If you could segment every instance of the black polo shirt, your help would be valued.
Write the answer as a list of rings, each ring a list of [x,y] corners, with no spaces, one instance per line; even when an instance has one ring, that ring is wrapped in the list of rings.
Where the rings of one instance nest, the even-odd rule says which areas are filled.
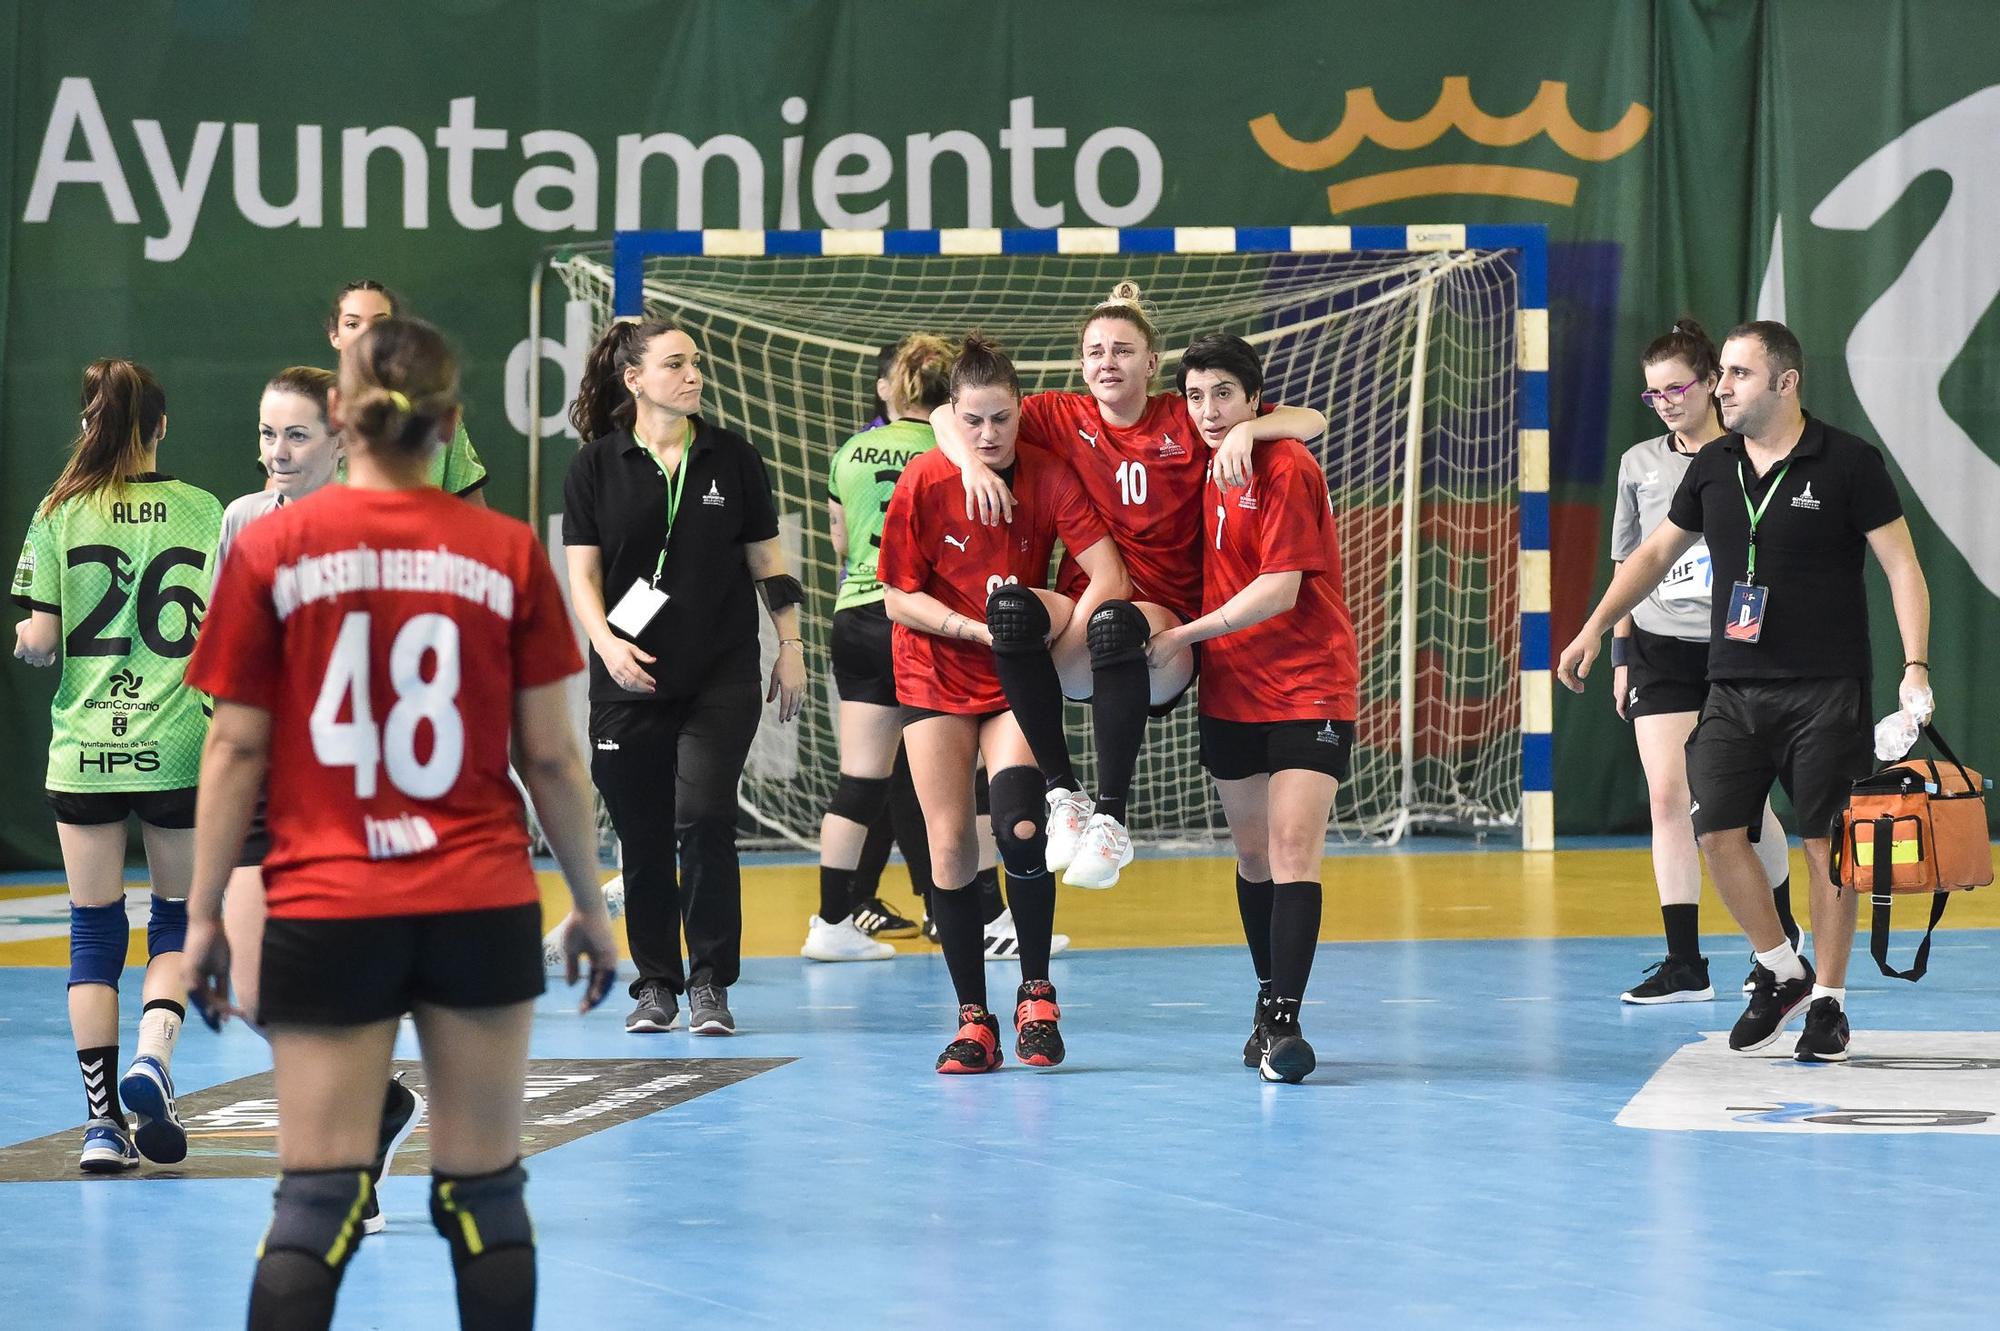
[[[1862,439],[1810,416],[1790,455],[1757,478],[1740,435],[1731,434],[1704,447],[1693,460],[1672,501],[1668,517],[1677,527],[1702,533],[1708,544],[1713,575],[1708,679],[1851,677],[1866,679],[1872,675],[1864,571],[1867,533],[1900,518],[1904,511],[1879,449]],[[1761,504],[1775,483],[1777,489],[1757,526],[1757,583],[1768,588],[1764,630],[1757,644],[1734,642],[1723,635],[1733,584],[1746,579],[1749,545],[1749,524],[1739,467],[1747,482],[1751,505]]]
[[[715,683],[759,678],[759,599],[749,573],[743,546],[778,535],[777,513],[763,459],[744,438],[691,417],[692,436],[680,464],[688,469],[659,587],[670,598],[635,641],[658,660],[646,668],[658,685],[654,695],[629,693],[611,680],[595,650],[589,652],[591,701],[661,701],[686,698]],[[600,548],[605,609],[615,606],[636,580],[650,580],[667,534],[667,483],[658,464],[627,430],[586,443],[571,463],[565,481],[564,542],[568,545]]]

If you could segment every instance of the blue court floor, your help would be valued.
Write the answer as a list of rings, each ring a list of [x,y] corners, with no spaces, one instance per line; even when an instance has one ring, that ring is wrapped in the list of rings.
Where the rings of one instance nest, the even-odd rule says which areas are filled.
[[[1653,1107],[1734,1124],[1728,1131],[1619,1126],[1617,1117],[1676,1054],[1692,1059],[1739,1011],[1740,943],[1711,937],[1719,1001],[1642,1010],[1615,1001],[1658,947],[1648,938],[1323,944],[1305,1021],[1321,1068],[1303,1087],[1265,1086],[1238,1062],[1252,994],[1240,949],[1099,950],[1056,960],[1071,1057],[1063,1068],[951,1080],[929,1071],[951,1023],[944,967],[935,956],[844,968],[755,959],[732,1000],[747,1033],[734,1040],[625,1036],[613,1008],[581,1019],[552,991],[534,1035],[537,1058],[730,1057],[794,1060],[659,1112],[572,1140],[528,1161],[540,1244],[540,1326],[859,1327],[1993,1327],[1989,1264],[2000,1237],[1992,1059],[1953,1053],[1993,1048],[1993,1036],[1939,1036],[1924,1059],[1867,1058],[1919,1033],[2000,1031],[1992,930],[1941,938],[1932,976],[1919,986],[1858,978],[1851,992],[1857,1062],[1841,1068],[1789,1064],[1789,1039],[1721,1069],[1777,1080],[1769,1106],[1725,1086],[1700,1105],[1702,1072]],[[83,1180],[0,1184],[0,1325],[25,1328],[217,1328],[241,1325],[254,1249],[268,1216],[269,1180]],[[391,1175],[383,1190],[390,1231],[365,1241],[347,1276],[335,1325],[348,1329],[455,1326],[446,1248],[429,1226],[423,1177]],[[77,1127],[82,1107],[55,969],[0,969],[0,1121],[12,1142]],[[175,1068],[182,1095],[266,1068],[263,1045],[239,1027],[219,1038],[196,1026],[184,1033]],[[1932,1119],[1906,1105],[1960,1073],[1969,1110]],[[996,1007],[1017,976],[990,965]],[[1900,1117],[1870,1118],[1876,1103],[1905,1104]]]

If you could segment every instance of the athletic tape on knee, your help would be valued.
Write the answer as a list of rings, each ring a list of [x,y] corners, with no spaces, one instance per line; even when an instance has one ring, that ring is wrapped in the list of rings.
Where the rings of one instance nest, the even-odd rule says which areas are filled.
[[[489,1174],[468,1176],[432,1175],[431,1213],[434,1225],[451,1246],[455,1265],[503,1247],[532,1247],[536,1241],[525,1200],[526,1171],[519,1163]]]
[[[994,836],[1009,878],[1027,878],[1046,873],[1046,805],[1043,780],[1038,769],[1024,765],[1006,768],[990,777],[990,795]],[[1017,833],[1018,824],[1031,823],[1032,830],[1026,837]]]
[[[864,778],[841,773],[828,806],[828,812],[867,827],[872,825],[887,806],[889,795],[889,780],[885,778]]]
[[[70,908],[70,966],[69,985],[102,984],[117,989],[127,954],[129,933],[123,900],[102,906],[80,906],[72,904]]]
[[[282,1172],[276,1189],[272,1223],[259,1249],[259,1257],[278,1251],[297,1252],[316,1259],[335,1271],[342,1270],[363,1238],[363,1218],[373,1191],[367,1165],[327,1170]]]
[[[1150,635],[1150,626],[1143,613],[1130,601],[1112,600],[1102,604],[1092,613],[1085,630],[1093,669],[1144,660],[1146,644]]]
[[[169,899],[153,893],[147,931],[149,958],[183,950],[188,926],[187,904],[184,899]]]
[[[1046,607],[1033,590],[1014,584],[1001,584],[989,595],[986,608],[988,629],[992,635],[994,652],[999,655],[1025,655],[1044,650],[1051,625]]]

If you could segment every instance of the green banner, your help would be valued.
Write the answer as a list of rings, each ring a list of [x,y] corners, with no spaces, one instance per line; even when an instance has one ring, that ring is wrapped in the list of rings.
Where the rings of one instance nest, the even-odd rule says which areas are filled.
[[[1998,260],[1989,241],[2000,177],[2000,27],[1988,0],[1739,4],[1733,0],[1364,5],[1311,0],[940,7],[878,0],[586,0],[559,6],[508,0],[362,1],[299,14],[285,5],[135,3],[102,10],[2,0],[6,228],[0,231],[0,530],[16,541],[73,433],[78,372],[95,355],[133,355],[159,371],[171,399],[163,466],[227,499],[252,488],[258,386],[279,365],[332,361],[321,323],[333,288],[360,275],[386,280],[462,344],[471,433],[492,469],[495,506],[524,512],[529,410],[556,420],[589,333],[552,284],[538,341],[526,329],[529,282],[542,249],[633,227],[895,227],[1541,221],[1551,227],[1557,645],[1604,582],[1605,460],[1655,429],[1637,401],[1637,350],[1683,310],[1715,327],[1780,310],[1805,341],[1808,407],[1887,447],[1932,585],[1940,720],[1974,757],[1990,753],[2000,715],[1975,676],[1999,636],[2000,530],[1981,510],[1994,501]],[[1646,808],[1634,750],[1601,689],[1557,708],[1557,819],[1567,833],[1637,828]],[[0,864],[54,864],[54,834],[38,797],[52,677],[13,663],[0,677],[9,753],[0,792]],[[546,355],[543,402],[526,401],[529,356]],[[1878,583],[1876,630],[1889,660],[1888,602]]]

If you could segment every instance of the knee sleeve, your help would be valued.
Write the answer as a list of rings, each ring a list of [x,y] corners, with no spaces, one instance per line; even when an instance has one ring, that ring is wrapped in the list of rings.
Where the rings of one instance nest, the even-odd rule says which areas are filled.
[[[434,1225],[450,1245],[455,1268],[495,1250],[507,1248],[532,1248],[535,1241],[532,1224],[525,1203],[526,1172],[518,1161],[507,1168],[487,1174],[464,1176],[433,1174],[430,1210]]]
[[[889,796],[889,780],[885,778],[866,778],[853,776],[843,773],[839,777],[828,807],[828,812],[867,827],[872,826],[886,807]]]
[[[149,958],[184,950],[188,922],[187,905],[184,899],[168,899],[153,893],[147,933]]]
[[[993,831],[1000,855],[1010,879],[1031,877],[1046,873],[1046,805],[1043,780],[1038,769],[1026,766],[1013,766],[993,774],[990,780]],[[1017,832],[1018,824],[1031,823],[1032,831],[1024,837]]]
[[[1014,584],[1002,584],[994,589],[987,601],[987,626],[993,637],[993,649],[996,655],[1031,655],[1045,649],[1051,624],[1046,607],[1033,590]]]
[[[1150,626],[1144,614],[1129,600],[1111,600],[1102,604],[1092,614],[1085,629],[1092,667],[1099,668],[1144,660],[1146,644],[1150,636]]]
[[[70,987],[82,984],[101,984],[117,989],[127,953],[129,934],[123,899],[107,905],[92,907],[70,905]]]
[[[336,1281],[363,1237],[363,1217],[373,1193],[368,1166],[362,1165],[337,1169],[283,1172],[277,1185],[272,1222],[259,1249],[260,1260],[281,1252],[298,1253],[323,1265]]]

